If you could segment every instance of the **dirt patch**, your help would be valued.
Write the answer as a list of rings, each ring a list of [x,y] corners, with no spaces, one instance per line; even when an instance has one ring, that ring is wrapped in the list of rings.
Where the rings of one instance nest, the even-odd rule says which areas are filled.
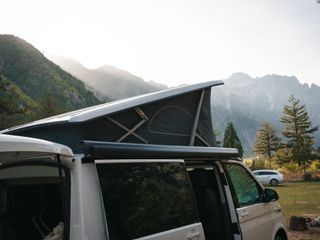
[[[302,231],[303,232],[295,231],[290,231],[288,232],[289,238],[289,240],[320,240],[320,231],[312,229],[308,229],[310,230]]]
[[[308,226],[308,230],[302,231],[293,231],[289,230],[288,232],[289,236],[289,240],[320,240],[320,227],[312,227]],[[303,214],[303,217],[312,219],[318,216],[314,214]]]

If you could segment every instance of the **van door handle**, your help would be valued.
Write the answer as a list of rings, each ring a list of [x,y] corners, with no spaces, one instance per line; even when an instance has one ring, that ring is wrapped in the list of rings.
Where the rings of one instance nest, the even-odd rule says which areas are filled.
[[[281,208],[277,209],[274,211],[277,213],[281,213],[282,212]]]
[[[197,239],[200,237],[200,232],[192,232],[194,233],[189,233],[187,236],[187,238],[188,240]]]
[[[248,211],[242,211],[240,214],[241,217],[248,217],[249,215]]]

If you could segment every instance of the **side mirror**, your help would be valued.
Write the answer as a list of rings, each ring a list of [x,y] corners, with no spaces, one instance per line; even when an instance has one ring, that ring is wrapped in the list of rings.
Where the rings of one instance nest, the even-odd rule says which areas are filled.
[[[273,202],[278,200],[279,198],[279,197],[276,191],[272,189],[266,188],[265,190],[264,188],[263,198],[263,202]]]

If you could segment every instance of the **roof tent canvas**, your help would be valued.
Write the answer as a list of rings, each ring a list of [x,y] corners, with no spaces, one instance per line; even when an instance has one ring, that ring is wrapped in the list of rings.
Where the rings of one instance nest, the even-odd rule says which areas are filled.
[[[60,143],[68,146],[76,153],[84,153],[80,143],[84,140],[148,144],[171,145],[198,146],[215,146],[216,144],[213,132],[210,102],[211,96],[211,87],[223,84],[220,80],[210,82],[180,87],[104,104],[64,114],[2,131],[2,133],[18,135],[38,138]]]

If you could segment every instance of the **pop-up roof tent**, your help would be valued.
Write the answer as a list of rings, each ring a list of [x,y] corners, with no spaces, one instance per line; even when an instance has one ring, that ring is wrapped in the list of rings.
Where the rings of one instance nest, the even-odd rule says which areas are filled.
[[[211,87],[215,86],[222,85],[223,81],[212,81],[204,83],[179,87],[126,99],[99,105],[71,112],[19,126],[4,130],[1,133],[39,138],[63,144],[68,146],[72,149],[74,153],[84,153],[80,143],[84,140],[116,142],[123,142],[147,144],[173,145],[196,146],[216,146],[215,139],[213,132],[210,102],[211,96]]]

